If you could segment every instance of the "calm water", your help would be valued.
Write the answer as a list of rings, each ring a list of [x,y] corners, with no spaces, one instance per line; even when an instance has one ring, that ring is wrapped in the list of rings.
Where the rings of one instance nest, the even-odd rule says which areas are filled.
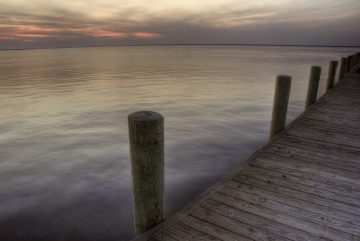
[[[160,112],[165,116],[166,198],[166,207],[168,215],[179,209],[236,166],[251,153],[266,142],[270,121],[275,76],[280,73],[294,76],[290,103],[289,120],[295,118],[303,109],[310,65],[322,65],[323,70],[320,94],[324,92],[328,61],[353,53],[353,49],[326,48],[270,47],[216,46],[161,46],[155,47],[120,47],[11,51],[0,51],[0,240],[49,241],[128,240],[133,234],[128,152],[127,115],[132,112],[146,109]]]

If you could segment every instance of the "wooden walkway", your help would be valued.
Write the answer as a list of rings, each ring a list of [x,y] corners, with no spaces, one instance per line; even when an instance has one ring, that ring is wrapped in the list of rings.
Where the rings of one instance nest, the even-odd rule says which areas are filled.
[[[247,160],[245,164],[208,190],[182,211],[172,216],[159,225],[134,239],[138,241],[149,240],[157,241],[166,240],[222,240],[226,241],[241,240],[247,241],[312,240],[336,240],[341,241],[360,240],[360,74],[352,71],[305,113],[298,118],[283,132]]]

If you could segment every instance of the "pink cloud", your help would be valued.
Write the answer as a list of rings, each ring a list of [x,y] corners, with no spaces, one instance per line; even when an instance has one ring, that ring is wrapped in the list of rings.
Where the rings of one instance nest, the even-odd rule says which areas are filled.
[[[39,34],[23,33],[16,33],[12,35],[12,37],[29,38],[46,38],[50,36],[46,34]]]
[[[83,29],[71,29],[72,32],[77,33],[82,33],[91,36],[96,37],[100,37],[117,38],[124,38],[128,37],[128,33],[111,31],[99,29],[97,28],[85,28]]]
[[[132,33],[131,35],[137,38],[144,39],[156,39],[161,38],[161,35],[156,33],[146,32],[134,32],[136,33]]]
[[[23,41],[34,41],[41,38],[47,38],[78,37],[80,34],[95,38],[110,38],[114,39],[121,38],[132,38],[148,40],[156,39],[161,38],[160,34],[149,32],[130,32],[112,31],[94,27],[79,28],[61,29],[52,28],[40,26],[32,25],[0,25],[0,30],[3,29],[5,30],[1,36],[0,34],[0,40],[12,40],[17,39]],[[62,37],[62,32],[64,34]]]
[[[12,40],[17,39],[15,37],[5,36],[0,36],[0,40]]]
[[[48,33],[57,32],[59,31],[59,30],[52,28],[43,27],[30,25],[25,25],[27,26],[15,26],[13,27],[17,30],[16,31],[28,33],[39,32],[45,33],[44,32]]]

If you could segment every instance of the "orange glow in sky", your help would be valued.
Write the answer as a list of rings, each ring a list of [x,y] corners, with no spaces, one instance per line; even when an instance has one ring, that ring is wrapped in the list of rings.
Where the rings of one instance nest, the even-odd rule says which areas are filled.
[[[52,37],[66,33],[82,34],[87,36],[103,38],[128,38],[151,39],[156,39],[162,36],[159,34],[148,32],[122,32],[105,30],[91,27],[85,28],[73,28],[60,30],[60,29],[51,28],[39,26],[30,25],[20,26],[16,25],[12,26],[11,25],[3,26],[0,25],[0,27],[6,27],[10,30],[8,34],[0,36],[0,39],[7,40],[20,38],[23,41],[28,42],[34,38],[47,38]]]

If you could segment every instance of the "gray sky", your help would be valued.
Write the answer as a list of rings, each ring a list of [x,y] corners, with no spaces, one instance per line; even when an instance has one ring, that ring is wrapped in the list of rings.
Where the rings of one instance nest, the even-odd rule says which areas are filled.
[[[360,45],[360,0],[219,0],[212,1],[203,0],[75,0],[0,0],[0,49],[15,48],[50,47],[65,47],[124,44],[288,44],[311,45]]]

